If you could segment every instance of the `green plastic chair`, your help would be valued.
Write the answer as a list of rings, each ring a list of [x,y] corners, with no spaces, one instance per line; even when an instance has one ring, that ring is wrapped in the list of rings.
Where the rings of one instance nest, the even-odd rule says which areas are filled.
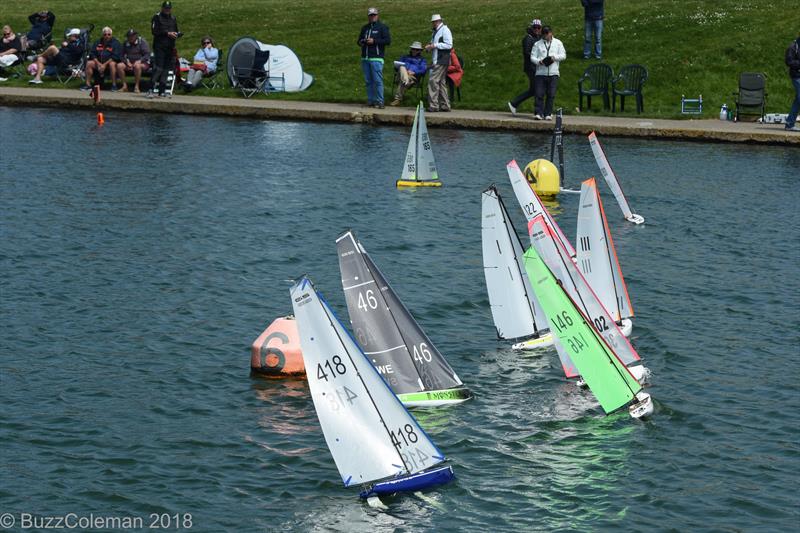
[[[587,96],[587,107],[591,109],[591,100],[592,96],[603,96],[603,109],[610,109],[609,87],[613,76],[613,70],[609,65],[602,63],[597,63],[587,67],[582,76],[578,81],[579,99],[579,110],[583,111],[583,97]]]
[[[612,90],[613,94],[612,103],[612,112],[616,112],[616,98],[619,94],[621,103],[621,111],[624,111],[625,96],[636,96],[637,113],[644,112],[642,88],[648,78],[648,73],[647,68],[642,65],[634,64],[626,65],[621,68],[617,77],[612,80]]]

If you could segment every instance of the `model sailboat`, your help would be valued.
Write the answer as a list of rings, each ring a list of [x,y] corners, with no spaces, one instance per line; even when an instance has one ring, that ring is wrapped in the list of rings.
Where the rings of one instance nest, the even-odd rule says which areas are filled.
[[[626,220],[638,225],[644,223],[644,218],[640,215],[633,213],[620,184],[608,161],[596,135],[594,131],[588,136],[590,145],[597,163],[606,182],[613,193],[621,209]]]
[[[361,347],[404,405],[412,407],[430,407],[460,403],[471,398],[471,394],[396,294],[351,230],[336,238],[342,282],[353,330]]]
[[[612,348],[625,365],[630,366],[630,372],[642,383],[646,382],[650,374],[647,368],[639,364],[640,356],[633,347],[598,299],[592,288],[580,272],[568,252],[560,243],[553,228],[542,215],[537,215],[529,224],[529,230],[532,246],[572,300],[589,319],[608,345]],[[570,374],[570,369],[565,366],[566,377],[578,377]]]
[[[533,190],[520,170],[515,160],[511,160],[507,165],[507,172],[516,197],[522,209],[528,223],[537,215],[541,214],[550,222],[550,226],[555,230],[557,237],[565,249],[570,251],[572,257],[576,256],[573,248],[550,214],[545,208],[537,194]]]
[[[603,306],[618,325],[625,336],[631,336],[633,310],[616,252],[595,179],[591,178],[582,183],[578,215],[576,241],[577,252],[576,263]]]
[[[547,320],[533,294],[523,263],[523,248],[498,191],[493,185],[482,193],[482,246],[484,271],[491,310],[498,338],[519,341],[512,345],[513,349],[533,349],[552,345],[552,337],[547,329]]]
[[[439,178],[424,115],[424,109],[420,101],[417,107],[402,174],[400,179],[396,183],[396,187],[440,187],[442,184]]]
[[[388,387],[309,280],[305,276],[290,289],[312,399],[326,440],[345,487],[362,486],[361,497],[366,498],[403,491],[414,491],[449,482],[454,478],[452,467],[443,463],[446,459]]]
[[[640,418],[652,414],[653,406],[651,396],[644,392],[641,385],[589,320],[561,286],[554,275],[539,256],[536,250],[532,247],[525,253],[525,266],[538,300],[547,316],[552,333],[556,337],[555,346],[558,351],[568,355],[607,415],[627,405],[631,416],[635,418]]]

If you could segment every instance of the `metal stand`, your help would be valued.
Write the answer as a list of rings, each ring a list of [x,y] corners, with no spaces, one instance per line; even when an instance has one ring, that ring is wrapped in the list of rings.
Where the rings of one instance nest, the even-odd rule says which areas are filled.
[[[702,103],[703,105],[702,94],[696,99],[688,99],[682,94],[681,103],[681,114],[702,114]]]

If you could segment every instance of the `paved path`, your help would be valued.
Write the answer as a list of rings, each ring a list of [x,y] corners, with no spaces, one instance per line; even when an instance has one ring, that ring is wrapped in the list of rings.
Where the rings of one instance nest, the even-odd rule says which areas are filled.
[[[19,87],[0,87],[0,105],[13,106],[89,107],[105,112],[113,109],[208,115],[243,116],[264,119],[283,119],[406,125],[413,123],[413,108],[388,108],[382,110],[370,108],[362,105],[283,100],[264,98],[253,99],[179,95],[169,98],[146,99],[143,94],[103,92],[100,104],[95,106],[88,93],[72,89],[50,89]],[[568,115],[564,117],[564,133],[569,134],[587,134],[593,130],[602,135],[749,143],[766,143],[788,145],[800,147],[800,132],[787,132],[781,124],[764,124],[703,119],[697,120],[671,120],[640,118]],[[552,131],[553,122],[534,121],[530,115],[512,115],[507,112],[464,110],[454,110],[448,113],[431,113],[426,115],[428,126],[501,130]]]

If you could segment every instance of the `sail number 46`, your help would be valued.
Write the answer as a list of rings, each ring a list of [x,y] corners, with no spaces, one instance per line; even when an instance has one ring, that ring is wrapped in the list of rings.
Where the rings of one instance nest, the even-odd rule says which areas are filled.
[[[362,310],[366,312],[372,309],[372,310],[377,309],[378,303],[373,291],[374,290],[369,289],[363,293],[359,292],[358,298],[358,302],[357,307]]]
[[[423,342],[418,345],[413,345],[413,360],[420,362],[432,362],[432,354],[428,348],[427,343]]]

